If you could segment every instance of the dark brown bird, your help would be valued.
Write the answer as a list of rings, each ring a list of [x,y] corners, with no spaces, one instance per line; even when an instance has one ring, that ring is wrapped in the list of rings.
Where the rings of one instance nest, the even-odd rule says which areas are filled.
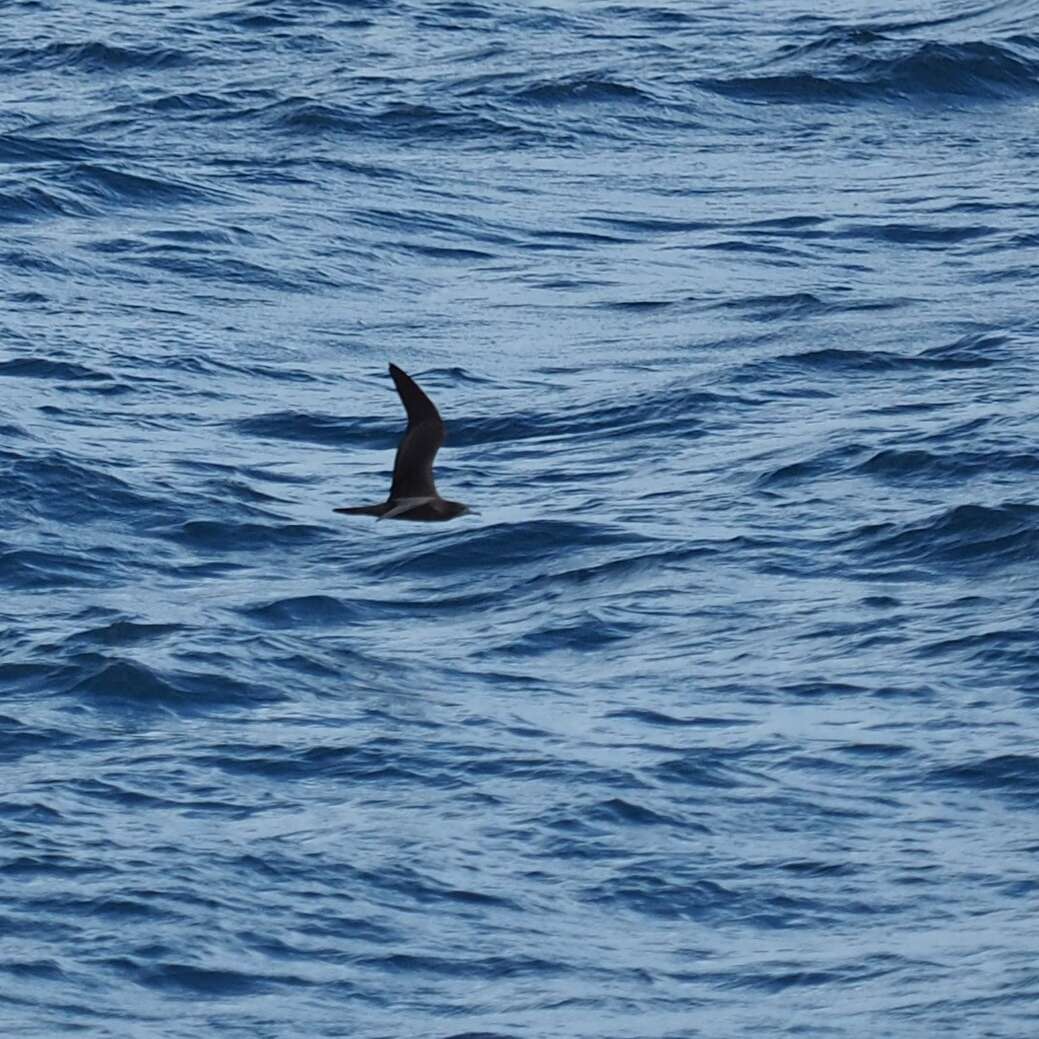
[[[434,404],[410,376],[391,362],[389,370],[408,416],[408,425],[397,449],[389,498],[386,502],[370,505],[338,508],[334,510],[339,513],[418,521],[447,521],[470,511],[466,505],[441,498],[436,489],[433,474],[433,461],[445,437],[444,424]]]

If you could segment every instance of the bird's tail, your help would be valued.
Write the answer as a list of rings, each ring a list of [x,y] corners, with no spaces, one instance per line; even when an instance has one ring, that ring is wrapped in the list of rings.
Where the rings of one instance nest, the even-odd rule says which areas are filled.
[[[334,508],[335,513],[355,515],[363,515],[380,516],[386,511],[387,507],[386,503],[379,503],[379,504],[360,506]]]

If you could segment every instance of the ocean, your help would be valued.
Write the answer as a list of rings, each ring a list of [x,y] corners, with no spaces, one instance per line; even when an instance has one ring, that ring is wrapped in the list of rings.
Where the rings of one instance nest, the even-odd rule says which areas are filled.
[[[0,84],[0,1035],[100,1039],[666,1039],[750,1037],[1023,1039],[1039,1031],[1039,569],[1039,394],[1039,6],[1032,0],[645,2],[451,0],[13,1],[1,5]],[[404,418],[387,363],[408,370],[438,404],[447,426],[437,485],[475,511],[448,524],[385,523],[332,510],[384,498]]]

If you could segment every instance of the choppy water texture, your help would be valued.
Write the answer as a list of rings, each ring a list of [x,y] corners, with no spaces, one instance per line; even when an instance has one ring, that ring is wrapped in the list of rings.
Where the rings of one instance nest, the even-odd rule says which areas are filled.
[[[27,1037],[668,1037],[1033,1036],[1039,1014],[1037,895],[1039,434],[1034,363],[1039,342],[1039,8],[1033,3],[563,3],[187,0],[178,4],[7,2],[0,56],[0,684],[0,1032]],[[450,428],[439,485],[480,512],[439,528],[335,516],[332,508],[381,498],[403,416],[385,369],[389,359],[415,374],[440,405]]]

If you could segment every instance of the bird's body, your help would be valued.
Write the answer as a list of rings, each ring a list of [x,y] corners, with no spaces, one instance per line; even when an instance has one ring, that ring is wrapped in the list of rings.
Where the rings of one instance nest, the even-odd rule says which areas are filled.
[[[411,377],[391,363],[389,370],[408,416],[408,426],[396,452],[391,489],[387,501],[371,505],[337,508],[335,512],[357,515],[371,515],[383,519],[400,519],[418,521],[445,521],[470,511],[466,505],[441,498],[436,488],[433,476],[433,461],[445,437],[445,427],[436,407]]]

